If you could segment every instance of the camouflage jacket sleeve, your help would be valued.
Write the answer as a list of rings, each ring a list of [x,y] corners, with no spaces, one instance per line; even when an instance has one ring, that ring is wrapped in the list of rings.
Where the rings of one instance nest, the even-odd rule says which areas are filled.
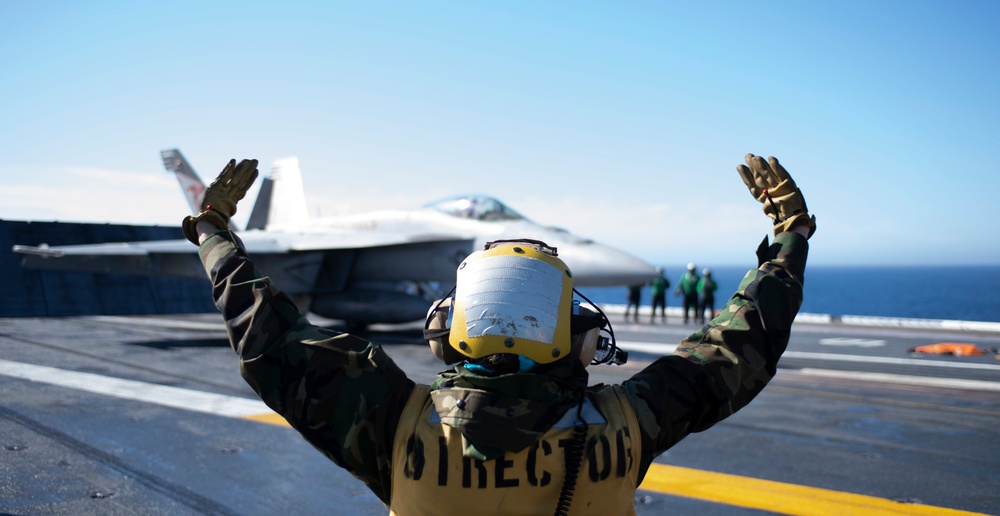
[[[290,298],[279,290],[253,266],[235,235],[220,231],[203,242],[199,254],[211,281],[215,303],[224,317],[231,344],[239,356],[241,374],[261,399],[322,453],[366,483],[387,504],[391,486],[391,448],[399,416],[414,385],[380,347],[354,336],[311,325],[300,313]]]
[[[643,454],[642,475],[654,458],[690,433],[704,430],[748,404],[775,374],[778,360],[788,344],[791,324],[802,302],[802,282],[808,248],[807,239],[795,233],[785,232],[778,235],[769,247],[763,244],[758,250],[759,268],[748,272],[737,291],[711,322],[682,341],[673,355],[662,357],[622,384],[635,409],[642,432]]]

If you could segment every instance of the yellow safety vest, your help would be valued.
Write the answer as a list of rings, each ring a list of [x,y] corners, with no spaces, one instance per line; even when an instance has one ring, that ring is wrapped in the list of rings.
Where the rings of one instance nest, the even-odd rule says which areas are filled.
[[[441,422],[430,398],[428,386],[414,388],[400,419],[393,448],[390,514],[402,516],[412,515],[499,514],[537,515],[554,513],[563,489],[565,474],[565,453],[574,437],[574,425],[577,421],[577,408],[571,408],[563,418],[532,445],[516,453],[506,452],[503,457],[487,462],[462,456],[462,436],[460,431]],[[568,514],[622,515],[635,514],[634,497],[638,479],[641,441],[636,416],[622,389],[615,384],[590,393],[584,405],[584,418],[587,423],[587,434]]]

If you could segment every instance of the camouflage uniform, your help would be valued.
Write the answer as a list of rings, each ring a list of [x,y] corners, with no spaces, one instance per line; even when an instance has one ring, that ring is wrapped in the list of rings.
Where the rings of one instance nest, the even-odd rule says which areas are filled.
[[[209,237],[200,248],[201,259],[210,276],[216,305],[224,316],[232,346],[240,358],[241,374],[267,405],[283,417],[322,453],[366,483],[385,504],[390,501],[392,447],[400,415],[415,385],[381,348],[354,336],[310,325],[291,300],[255,268],[234,235],[224,231]],[[777,361],[788,343],[791,325],[802,301],[802,282],[808,247],[805,237],[791,232],[779,234],[769,247],[766,239],[758,249],[759,268],[748,272],[738,290],[711,322],[682,341],[673,355],[662,357],[621,384],[641,426],[640,483],[653,459],[692,432],[705,430],[749,403],[775,374]],[[528,443],[580,400],[580,393],[587,384],[587,370],[576,360],[559,360],[538,371],[487,378],[459,366],[442,373],[430,387],[430,397],[436,401],[446,397],[467,399],[468,410],[483,417],[484,425],[474,419],[462,427],[467,456],[487,460],[500,456],[504,450]],[[521,414],[501,432],[496,432],[498,406],[507,414]]]

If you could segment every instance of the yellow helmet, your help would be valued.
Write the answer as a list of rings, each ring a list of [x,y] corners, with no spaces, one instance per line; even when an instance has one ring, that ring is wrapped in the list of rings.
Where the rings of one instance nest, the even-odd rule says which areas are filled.
[[[483,251],[473,252],[458,268],[456,286],[449,295],[430,306],[423,334],[438,358],[449,364],[496,354],[515,354],[539,364],[545,364],[573,356],[584,364],[624,364],[628,354],[616,347],[610,322],[600,309],[580,294],[597,312],[585,308],[572,298],[574,293],[572,273],[558,256],[555,248],[537,240],[504,240],[488,243]],[[611,339],[600,336],[606,330]]]
[[[571,354],[570,319],[573,303],[573,284],[571,272],[563,261],[556,256],[556,250],[541,242],[526,240],[490,242],[483,251],[473,252],[458,268],[454,295],[432,307],[427,327],[446,328],[448,349],[444,349],[442,339],[429,339],[436,355],[449,363],[464,359],[475,359],[494,354],[517,354],[541,364],[554,362]],[[435,311],[448,320],[430,321]]]

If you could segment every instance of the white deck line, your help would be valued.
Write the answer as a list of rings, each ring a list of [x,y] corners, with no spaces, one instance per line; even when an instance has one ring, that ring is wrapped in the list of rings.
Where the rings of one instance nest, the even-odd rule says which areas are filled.
[[[17,378],[109,396],[199,412],[231,417],[240,417],[264,414],[273,412],[261,401],[253,399],[203,392],[194,390],[123,379],[44,366],[0,360],[0,375]]]
[[[834,325],[839,324],[891,328],[905,328],[936,329],[954,331],[970,331],[996,333],[1000,333],[1000,322],[910,318],[894,317],[847,315],[836,316],[829,314],[821,314],[801,312],[796,316],[795,322],[813,324],[827,324]],[[627,305],[619,304],[599,304],[601,309],[610,314],[623,315]],[[683,310],[679,307],[667,307],[666,312],[668,316],[672,318],[683,317]],[[641,306],[639,310],[640,317],[650,317],[651,306]]]

